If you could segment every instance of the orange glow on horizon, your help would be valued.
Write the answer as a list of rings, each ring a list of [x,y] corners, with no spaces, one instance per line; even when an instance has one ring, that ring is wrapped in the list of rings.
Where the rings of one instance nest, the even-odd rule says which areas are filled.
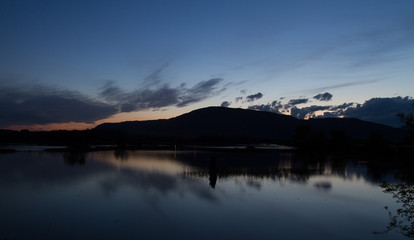
[[[102,123],[114,123],[128,121],[143,121],[150,120],[167,119],[178,116],[186,112],[183,108],[178,111],[175,108],[170,110],[148,111],[135,112],[125,113],[119,113],[104,119],[97,121],[93,123],[80,123],[76,122],[60,123],[41,124],[23,125],[12,125],[3,129],[16,130],[22,130],[26,129],[32,131],[41,131],[64,130],[82,130],[91,129]]]
[[[23,125],[13,125],[6,128],[6,129],[13,130],[27,130],[25,129],[32,131],[42,131],[63,130],[83,130],[92,128],[96,126],[96,124],[90,123],[91,124],[86,123],[82,123],[70,122],[68,123],[59,123],[43,124]]]

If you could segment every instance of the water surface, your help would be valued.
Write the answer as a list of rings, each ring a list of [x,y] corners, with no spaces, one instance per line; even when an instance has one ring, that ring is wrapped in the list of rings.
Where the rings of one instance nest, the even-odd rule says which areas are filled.
[[[390,220],[385,205],[391,211],[399,207],[392,195],[385,193],[379,185],[382,181],[397,183],[393,173],[376,172],[369,168],[365,162],[348,161],[324,156],[300,156],[296,154],[283,152],[244,153],[148,151],[100,151],[87,153],[75,152],[58,153],[36,152],[20,152],[0,155],[0,239],[215,239],[401,239],[402,235],[397,229],[379,235],[372,232],[384,230]]]

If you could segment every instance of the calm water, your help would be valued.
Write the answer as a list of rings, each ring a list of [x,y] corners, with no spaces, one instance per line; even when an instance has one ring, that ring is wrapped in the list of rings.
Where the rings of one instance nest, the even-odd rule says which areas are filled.
[[[66,153],[22,152],[0,155],[0,239],[227,239],[403,239],[398,229],[382,234],[374,235],[373,231],[383,231],[390,221],[385,205],[392,211],[400,205],[378,185],[382,181],[397,182],[392,173],[374,172],[365,162],[352,163],[328,157],[302,157],[289,153],[243,153],[144,151],[103,151],[86,153]]]

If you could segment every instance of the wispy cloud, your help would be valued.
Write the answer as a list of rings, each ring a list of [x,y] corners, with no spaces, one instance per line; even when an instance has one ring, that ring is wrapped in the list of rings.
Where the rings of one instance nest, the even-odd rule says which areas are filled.
[[[327,91],[329,90],[341,88],[353,86],[364,85],[378,82],[382,80],[383,79],[370,79],[372,80],[368,80],[354,81],[345,83],[330,85],[323,87],[316,88],[307,90],[308,92],[315,93]]]
[[[67,123],[71,122],[76,123],[92,123],[109,117],[117,113],[138,111],[143,110],[155,110],[167,107],[182,107],[199,102],[221,93],[226,88],[217,86],[223,81],[219,78],[215,78],[200,82],[190,88],[186,88],[184,84],[177,87],[171,87],[167,84],[162,82],[158,75],[162,69],[158,69],[147,82],[151,82],[151,84],[144,85],[144,87],[127,91],[123,89],[114,81],[107,81],[100,90],[97,98],[93,98],[76,91],[61,89],[44,85],[20,85],[16,83],[1,83],[0,90],[0,127],[20,125]]]
[[[217,85],[223,80],[220,78],[215,78],[208,80],[199,82],[194,86],[190,88],[185,88],[185,84],[178,87],[171,87],[167,84],[160,85],[156,88],[143,88],[130,91],[125,91],[115,85],[115,82],[108,82],[101,90],[99,96],[106,100],[108,102],[119,107],[119,112],[127,112],[162,108],[171,106],[184,107],[193,103],[202,101],[223,91],[224,89],[217,90]]]
[[[189,89],[182,89],[182,91],[179,97],[178,98],[178,102],[175,106],[182,107],[186,106],[192,103],[199,102],[206,99],[206,98],[210,97],[216,93],[216,88],[217,84],[221,82],[223,80],[220,78],[214,78],[209,80],[200,82],[193,87]]]
[[[144,79],[144,88],[148,88],[154,86],[156,86],[162,83],[162,73],[170,64],[171,60],[166,62],[161,65],[156,69],[148,76]]]
[[[413,43],[414,36],[413,19],[407,19],[395,25],[386,26],[359,34],[353,37],[352,40],[353,44],[359,46],[360,50],[349,53],[355,60],[351,65],[351,67],[364,67],[368,65],[372,65],[391,61],[400,60],[402,52],[396,53],[402,49],[406,49],[414,46],[414,41]]]
[[[118,112],[117,108],[109,104],[95,100],[75,91],[58,89],[42,85],[30,86],[21,87],[17,85],[13,86],[8,85],[0,88],[0,119],[0,127],[6,127],[12,125],[23,125],[38,124],[61,123],[71,122],[82,123],[92,123],[98,120],[106,118]]]
[[[300,99],[291,99],[288,103],[287,105],[290,106],[296,106],[294,105],[304,104],[308,102],[308,99],[306,98],[302,98]]]

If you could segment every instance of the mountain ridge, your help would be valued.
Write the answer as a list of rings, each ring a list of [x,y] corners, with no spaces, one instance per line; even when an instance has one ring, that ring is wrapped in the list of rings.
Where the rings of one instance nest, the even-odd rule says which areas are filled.
[[[142,135],[158,137],[173,137],[196,138],[204,137],[217,138],[245,138],[281,141],[290,141],[301,131],[312,133],[322,133],[328,136],[339,132],[351,138],[360,140],[369,138],[375,135],[390,141],[398,141],[402,136],[403,130],[380,124],[352,118],[321,118],[305,120],[301,120],[287,115],[269,112],[236,108],[212,107],[208,107],[195,110],[172,118],[166,119],[139,121],[130,121],[118,123],[104,123],[95,127],[93,130],[103,132],[122,132],[131,135]]]

